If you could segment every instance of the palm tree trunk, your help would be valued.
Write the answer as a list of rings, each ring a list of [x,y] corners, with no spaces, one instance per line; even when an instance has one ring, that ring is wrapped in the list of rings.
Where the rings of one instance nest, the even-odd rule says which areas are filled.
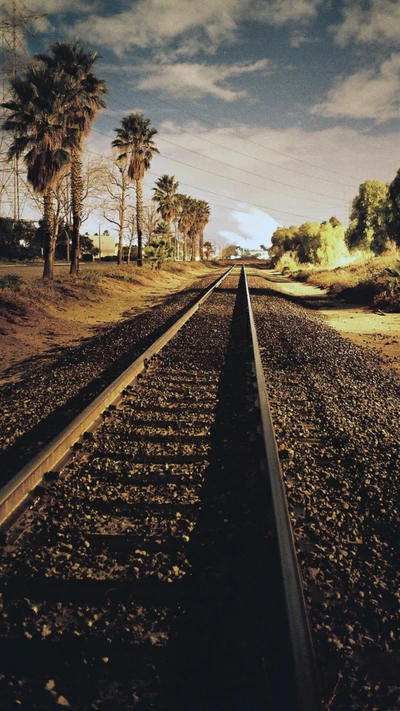
[[[72,236],[71,257],[70,276],[78,277],[79,267],[80,237],[82,198],[82,164],[80,158],[80,152],[78,148],[74,148],[71,154],[71,190],[72,218],[73,222],[72,227]]]
[[[196,234],[195,234],[191,236],[191,259],[190,261],[194,262],[196,259]]]
[[[183,261],[186,262],[187,260],[187,233],[183,231],[182,251],[183,255]]]
[[[54,258],[56,242],[54,214],[52,199],[52,188],[49,186],[44,194],[44,203],[43,216],[45,228],[44,253],[44,264],[43,279],[48,279],[52,280],[54,275]]]
[[[137,263],[138,268],[143,266],[142,232],[143,234],[143,200],[142,183],[141,179],[136,179],[136,191],[137,233],[138,244]]]
[[[203,231],[202,229],[199,235],[199,250],[200,260],[203,261],[204,259],[204,236]]]

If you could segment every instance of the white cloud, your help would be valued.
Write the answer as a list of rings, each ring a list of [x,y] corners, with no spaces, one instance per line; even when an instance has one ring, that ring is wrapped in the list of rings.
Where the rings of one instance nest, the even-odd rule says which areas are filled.
[[[143,64],[139,67],[142,76],[147,75],[137,83],[137,88],[147,90],[160,89],[172,95],[199,98],[209,94],[225,101],[230,102],[247,96],[246,90],[233,89],[223,85],[226,81],[234,77],[267,71],[270,63],[266,59],[251,63],[236,63],[229,65],[224,65],[184,62],[172,64],[155,64],[151,63]]]
[[[72,28],[71,32],[89,38],[94,42],[100,42],[120,54],[132,47],[151,48],[166,46],[177,38],[181,38],[191,32],[190,42],[200,43],[215,46],[234,37],[237,29],[237,23],[251,0],[216,0],[212,3],[195,0],[140,0],[129,3],[127,9],[111,16],[104,17],[98,14],[93,14]]]
[[[219,234],[230,242],[234,241],[237,245],[247,249],[259,249],[261,244],[268,246],[271,244],[271,236],[280,223],[278,222],[267,213],[259,209],[251,208],[247,210],[234,209],[231,213],[231,217],[236,223],[236,230],[232,231],[221,230]]]
[[[378,124],[400,116],[400,53],[392,55],[389,59],[382,63],[378,70],[366,69],[361,70],[344,79],[328,92],[327,100],[312,107],[311,113],[327,117],[340,117],[356,119],[375,119]]]
[[[400,3],[392,0],[351,0],[344,9],[344,19],[342,24],[333,26],[330,28],[338,45],[344,46],[353,41],[360,44],[365,43],[373,43],[388,42],[397,43],[400,38]]]
[[[289,23],[307,22],[315,17],[318,10],[327,0],[213,0],[213,2],[193,0],[131,0],[124,11],[105,17],[98,13],[93,12],[69,29],[71,36],[78,34],[86,39],[109,48],[119,55],[134,47],[155,49],[169,46],[175,42],[179,42],[178,52],[183,56],[192,56],[201,51],[212,54],[220,44],[236,41],[242,21],[250,20],[280,26]],[[35,0],[45,3],[51,0]],[[66,0],[56,0],[62,4]]]
[[[269,24],[276,25],[282,25],[294,22],[304,22],[315,18],[320,7],[324,4],[324,0],[270,0],[268,3],[262,0],[255,3],[253,10],[254,17]]]

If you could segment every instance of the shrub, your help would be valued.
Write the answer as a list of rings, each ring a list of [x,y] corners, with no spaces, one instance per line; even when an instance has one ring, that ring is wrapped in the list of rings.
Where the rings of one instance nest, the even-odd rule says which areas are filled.
[[[4,289],[8,289],[15,292],[20,291],[21,287],[25,282],[24,282],[23,278],[18,275],[14,274],[7,274],[0,278],[0,288]]]
[[[276,266],[277,270],[283,273],[290,273],[294,272],[298,270],[299,266],[297,262],[293,256],[289,253],[284,253],[278,261]]]

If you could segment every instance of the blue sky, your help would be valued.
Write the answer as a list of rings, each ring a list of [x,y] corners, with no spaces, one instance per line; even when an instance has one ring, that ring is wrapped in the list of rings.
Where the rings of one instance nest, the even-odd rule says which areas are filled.
[[[171,173],[180,183],[180,191],[209,201],[212,215],[205,237],[220,244],[229,240],[250,248],[267,243],[277,224],[289,225],[336,215],[347,225],[350,203],[364,179],[392,180],[400,165],[400,1],[389,0],[215,0],[206,3],[198,0],[77,0],[24,0],[28,9],[48,14],[39,22],[36,37],[29,40],[31,51],[44,51],[54,39],[80,39],[103,56],[96,73],[109,81],[108,109],[99,117],[86,145],[95,153],[108,153],[113,132],[123,115],[140,109],[158,130],[157,142],[161,155],[155,159],[145,181],[147,197],[158,174]],[[93,223],[106,225],[104,219],[97,215]]]

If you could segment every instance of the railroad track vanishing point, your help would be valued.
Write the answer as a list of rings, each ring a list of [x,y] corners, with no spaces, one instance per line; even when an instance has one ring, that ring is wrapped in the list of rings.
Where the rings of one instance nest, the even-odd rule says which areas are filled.
[[[282,482],[244,270],[228,274],[176,328],[141,358],[0,492],[3,527],[3,571],[0,583],[2,599],[0,693],[3,708],[48,709],[59,707],[116,711],[132,709],[273,709],[277,711],[312,711],[320,707],[311,641]]]

